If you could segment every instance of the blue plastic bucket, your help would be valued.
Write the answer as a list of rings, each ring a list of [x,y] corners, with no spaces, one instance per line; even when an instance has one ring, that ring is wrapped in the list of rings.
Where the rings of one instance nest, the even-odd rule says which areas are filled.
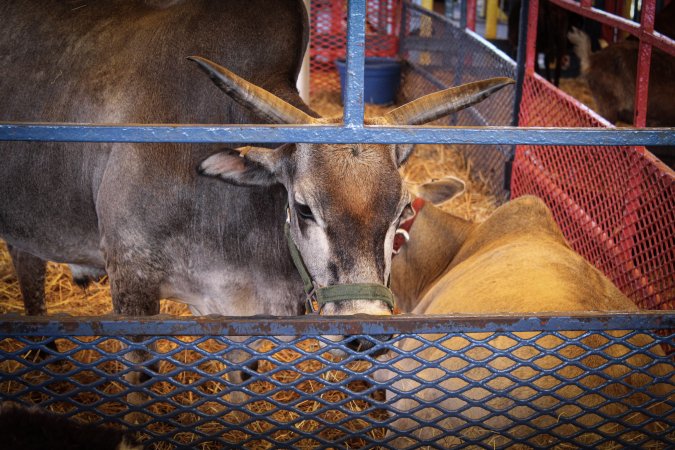
[[[379,57],[366,57],[365,62],[364,85],[364,102],[376,104],[392,104],[400,84],[401,65],[399,61],[395,59]],[[345,75],[346,63],[344,59],[338,59],[336,62],[340,77],[342,96],[344,99],[345,83]]]

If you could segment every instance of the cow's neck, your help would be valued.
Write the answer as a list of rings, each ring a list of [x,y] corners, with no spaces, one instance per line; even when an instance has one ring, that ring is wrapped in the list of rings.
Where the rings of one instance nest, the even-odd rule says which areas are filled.
[[[392,289],[396,297],[398,308],[403,312],[410,312],[438,277],[443,275],[464,242],[467,236],[473,227],[473,223],[446,213],[430,203],[426,203],[420,211],[409,233],[411,238],[402,248],[399,254],[393,258],[392,269]]]

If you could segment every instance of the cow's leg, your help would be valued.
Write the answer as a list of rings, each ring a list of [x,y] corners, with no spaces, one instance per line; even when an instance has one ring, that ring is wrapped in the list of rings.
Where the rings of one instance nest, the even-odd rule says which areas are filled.
[[[8,249],[18,278],[20,290],[22,295],[26,314],[30,316],[35,316],[46,315],[46,307],[44,286],[45,282],[46,268],[46,262],[42,259],[8,245]],[[42,351],[36,350],[31,356],[41,361],[49,357]],[[57,353],[58,351],[55,341],[51,340],[45,346]],[[44,338],[36,338],[36,341],[44,341]]]
[[[159,286],[158,282],[147,277],[144,271],[135,269],[130,265],[121,264],[121,269],[115,268],[108,269],[113,300],[113,309],[116,314],[128,316],[151,316],[159,313]],[[155,350],[154,346],[147,350],[136,349],[125,354],[125,358],[131,367],[142,365],[151,358],[151,351]],[[148,380],[148,374],[141,371],[130,371],[124,375],[124,379],[132,386],[136,386]],[[141,391],[133,389],[126,397],[130,405],[139,405],[148,401],[149,397]],[[144,423],[147,417],[142,413],[133,411],[125,416],[126,421],[133,424]],[[140,342],[145,339],[140,336],[130,336],[129,339],[134,342]],[[153,365],[150,370],[157,373],[157,368]]]
[[[44,286],[46,265],[45,261],[37,257],[8,245],[9,250],[19,282],[20,289],[22,294],[25,310],[27,315],[46,315]]]

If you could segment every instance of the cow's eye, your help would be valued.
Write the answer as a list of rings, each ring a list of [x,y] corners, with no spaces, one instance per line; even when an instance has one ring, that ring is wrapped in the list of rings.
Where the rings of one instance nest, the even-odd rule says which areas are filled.
[[[298,216],[304,220],[314,220],[314,216],[310,207],[304,204],[298,203],[296,203],[296,210],[298,214]]]

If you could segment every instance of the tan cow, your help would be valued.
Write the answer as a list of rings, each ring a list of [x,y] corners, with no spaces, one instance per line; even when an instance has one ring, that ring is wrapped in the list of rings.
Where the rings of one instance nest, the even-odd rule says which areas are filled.
[[[608,365],[600,375],[589,371],[629,351],[621,344],[609,345],[598,353],[583,350],[582,345],[593,349],[608,342],[608,338],[597,334],[574,332],[562,333],[577,341],[568,343],[556,334],[517,333],[518,339],[486,333],[469,335],[474,339],[481,340],[483,345],[470,347],[465,336],[426,335],[425,339],[438,340],[440,348],[422,348],[417,338],[407,338],[398,345],[405,357],[391,362],[392,366],[407,375],[396,379],[393,371],[385,370],[376,373],[376,379],[390,382],[387,398],[389,406],[400,412],[412,413],[415,417],[402,417],[391,423],[390,430],[399,437],[387,443],[402,449],[419,440],[429,440],[444,448],[480,441],[485,445],[502,445],[534,433],[528,442],[535,447],[556,442],[555,434],[569,436],[585,427],[596,428],[602,434],[625,430],[613,417],[636,424],[642,423],[647,416],[630,412],[633,405],[641,405],[657,414],[663,409],[658,403],[672,393],[672,364],[655,361],[653,355],[663,356],[661,349],[645,334],[630,335],[626,339],[644,349],[626,360],[639,369],[630,370],[623,361]],[[417,314],[492,313],[527,313],[567,311],[629,311],[638,309],[604,275],[569,247],[546,205],[536,197],[524,196],[499,207],[484,223],[473,223],[451,215],[428,203],[420,209],[409,232],[410,238],[393,260],[392,288],[403,311]],[[450,178],[439,185],[450,195],[462,191],[463,182]],[[575,438],[576,445],[593,445],[598,435],[585,433]],[[442,367],[422,366],[413,356],[436,362]],[[635,392],[633,388],[651,384],[647,393]],[[429,192],[440,199],[438,182]],[[529,340],[525,346],[514,348],[519,340]],[[495,355],[495,349],[510,350],[501,356]],[[622,439],[634,439],[640,433],[636,431]],[[551,427],[555,430],[546,434],[538,429]],[[526,380],[532,383],[532,388],[517,381]],[[657,430],[660,424],[650,424],[647,428]],[[525,420],[528,426],[518,425],[516,420]],[[629,332],[609,332],[615,337]],[[654,377],[663,377],[669,382],[657,381]],[[581,358],[573,364],[567,358]],[[607,423],[600,423],[604,417],[611,418]],[[424,387],[416,378],[426,381]]]

